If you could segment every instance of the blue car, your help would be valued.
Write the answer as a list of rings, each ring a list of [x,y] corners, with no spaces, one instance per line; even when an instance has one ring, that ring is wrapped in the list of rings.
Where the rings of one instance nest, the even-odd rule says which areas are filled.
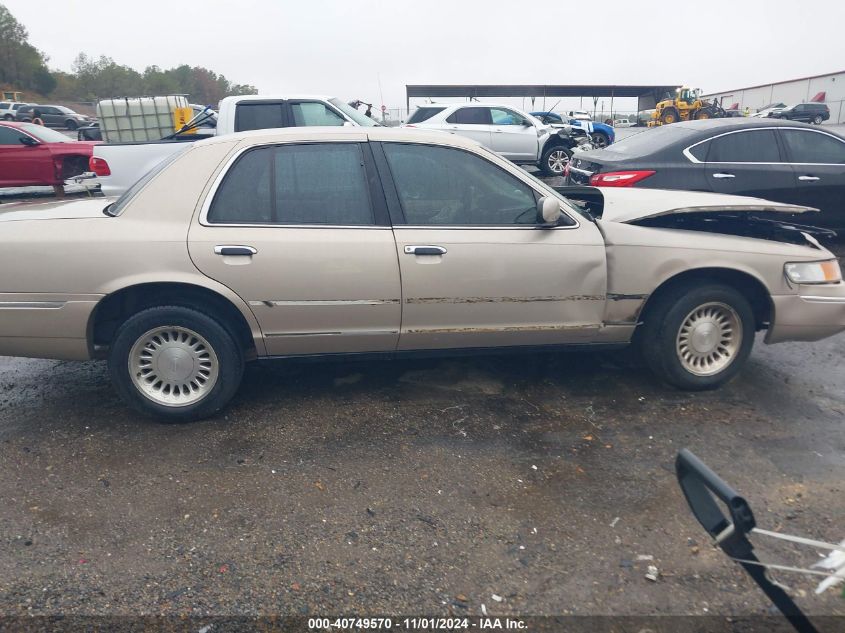
[[[553,112],[531,112],[530,114],[547,124],[559,124],[568,123],[574,127],[578,127],[588,132],[591,136],[593,140],[593,144],[598,148],[605,147],[615,141],[615,132],[613,127],[603,123],[573,119],[565,120],[558,114]]]

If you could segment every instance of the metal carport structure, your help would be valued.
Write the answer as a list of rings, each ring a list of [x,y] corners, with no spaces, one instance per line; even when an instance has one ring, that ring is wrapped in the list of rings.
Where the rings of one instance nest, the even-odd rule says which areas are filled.
[[[664,98],[666,93],[674,94],[679,85],[527,85],[432,85],[406,85],[406,107],[410,111],[410,98],[447,97],[460,97],[470,99],[498,97],[509,97],[513,98],[532,97],[556,98],[567,97],[589,97],[593,99],[605,97],[611,99],[611,111],[613,98],[638,98],[638,111],[654,108],[657,102]]]

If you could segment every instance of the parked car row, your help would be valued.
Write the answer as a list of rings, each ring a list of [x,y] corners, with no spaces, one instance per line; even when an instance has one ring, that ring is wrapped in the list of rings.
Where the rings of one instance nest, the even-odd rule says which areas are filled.
[[[7,121],[30,122],[39,117],[46,127],[64,128],[72,131],[82,126],[88,125],[96,119],[80,114],[69,108],[58,105],[48,105],[13,103],[10,108],[4,110],[0,105],[0,115]]]
[[[633,187],[701,191],[759,197],[784,203],[811,206],[822,211],[811,223],[845,231],[845,139],[830,131],[791,121],[749,117],[738,119],[719,119],[683,122],[651,129],[622,140],[605,149],[578,153],[567,168],[566,183],[570,185],[590,185],[602,187]]]
[[[108,360],[112,383],[128,405],[171,422],[209,416],[225,406],[237,391],[247,359],[374,354],[384,357],[561,348],[600,349],[638,345],[655,374],[681,389],[715,388],[739,372],[748,357],[757,331],[766,330],[766,341],[817,340],[845,330],[845,288],[836,258],[807,232],[755,219],[758,212],[814,215],[811,208],[733,196],[674,191],[580,188],[564,196],[499,155],[460,135],[414,129],[339,126],[258,131],[221,136],[190,144],[145,175],[120,198],[2,205],[4,248],[0,255],[0,355]],[[686,130],[675,124],[643,133],[648,135]],[[703,218],[698,227],[682,231],[691,215]]]

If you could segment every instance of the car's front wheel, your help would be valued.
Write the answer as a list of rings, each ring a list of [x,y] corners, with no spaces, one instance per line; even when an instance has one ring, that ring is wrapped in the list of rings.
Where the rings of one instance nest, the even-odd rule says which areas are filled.
[[[599,149],[607,147],[610,143],[609,136],[603,132],[593,132],[591,136],[594,147]]]
[[[657,302],[647,312],[640,341],[644,358],[652,371],[667,382],[681,389],[692,390],[712,389],[722,385],[739,372],[749,355],[753,344],[755,329],[754,313],[748,301],[736,289],[720,284],[706,284],[691,289],[679,288],[657,298]]]
[[[78,124],[75,121],[71,120],[66,120],[65,125],[66,129],[70,131],[74,131],[78,128]]]
[[[562,176],[567,165],[572,155],[572,151],[565,147],[559,145],[545,149],[541,158],[540,167],[544,175],[549,176]]]
[[[124,400],[136,410],[169,422],[189,421],[210,416],[225,406],[238,389],[244,369],[243,352],[227,328],[210,316],[192,309],[176,306],[163,306],[146,309],[132,316],[119,327],[109,351],[109,369],[113,384]]]

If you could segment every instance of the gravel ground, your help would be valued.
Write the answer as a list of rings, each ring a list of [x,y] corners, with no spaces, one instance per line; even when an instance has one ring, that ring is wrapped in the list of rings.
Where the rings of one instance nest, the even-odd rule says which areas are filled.
[[[482,605],[495,614],[764,614],[770,605],[738,567],[712,548],[687,509],[673,477],[673,459],[679,447],[691,448],[751,500],[761,526],[833,541],[842,538],[845,398],[845,335],[814,344],[757,345],[746,372],[720,392],[689,394],[663,387],[623,354],[530,356],[385,363],[257,364],[250,367],[233,407],[216,419],[180,426],[163,425],[129,414],[109,387],[104,364],[0,358],[0,496],[4,501],[0,522],[0,614],[190,614],[479,613]],[[816,614],[845,615],[845,600],[834,592],[814,597],[809,581],[786,577],[803,607]],[[775,547],[779,559],[809,565],[815,554]],[[644,578],[650,563],[661,571],[656,583]]]

